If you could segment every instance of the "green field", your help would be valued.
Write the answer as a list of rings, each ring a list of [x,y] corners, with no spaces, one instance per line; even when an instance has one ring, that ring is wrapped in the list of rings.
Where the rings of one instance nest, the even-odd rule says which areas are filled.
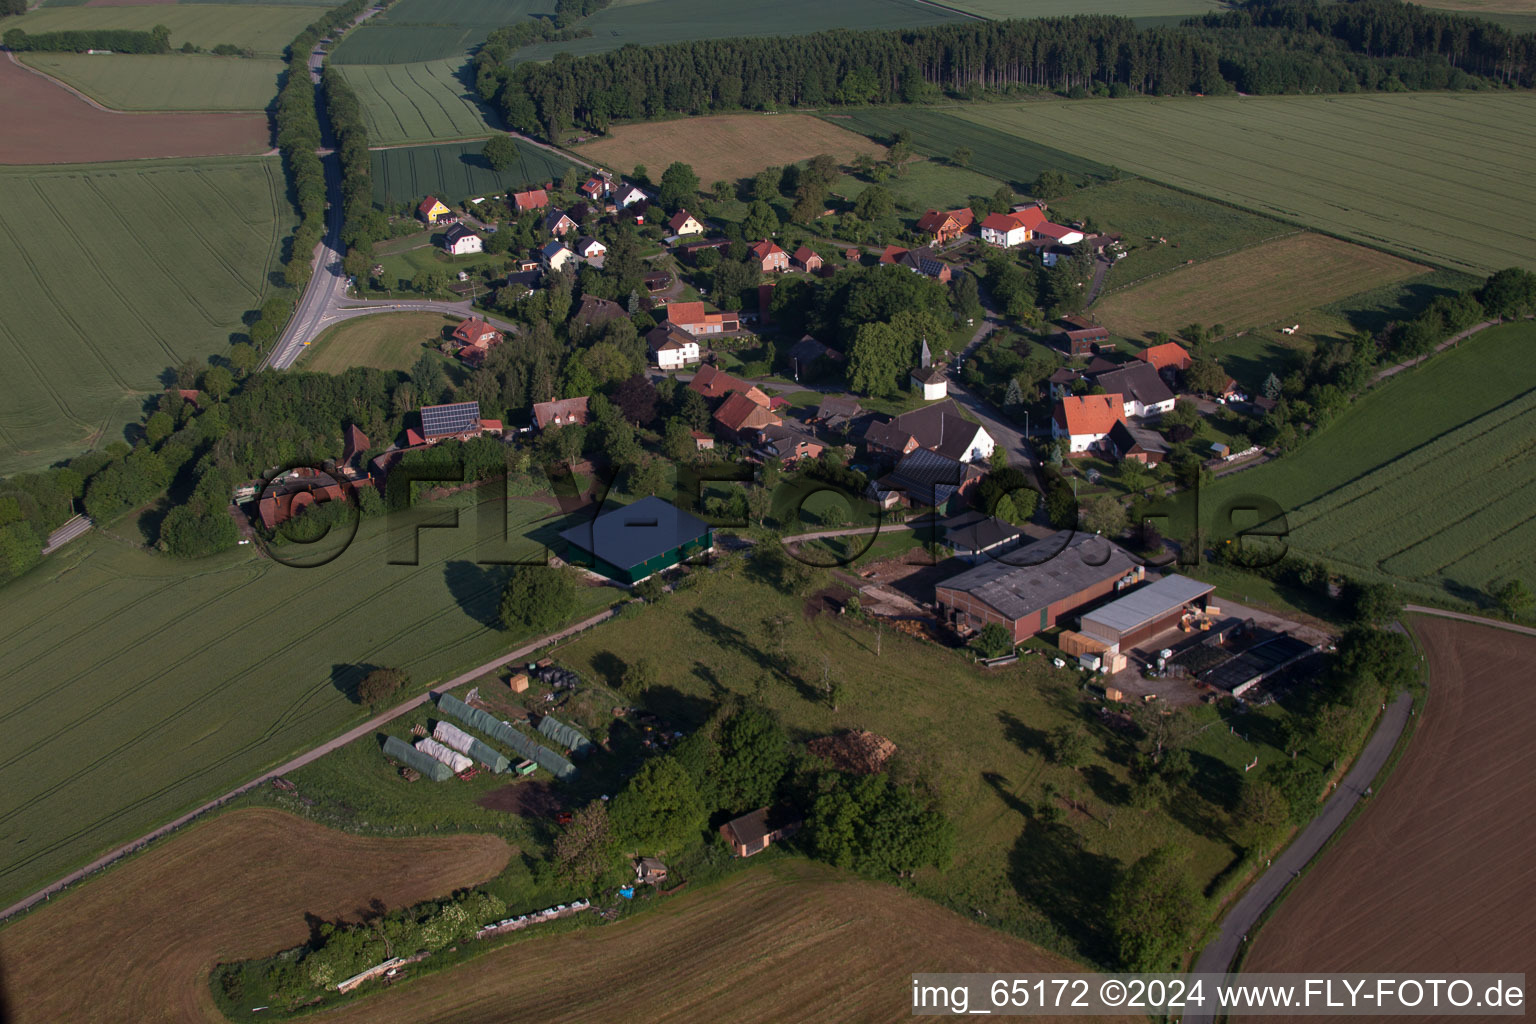
[[[222,43],[231,43],[270,56],[281,56],[288,42],[323,13],[322,7],[289,5],[209,4],[126,6],[103,8],[72,7],[39,9],[5,21],[5,29],[20,28],[30,33],[93,28],[148,30],[159,24],[169,28],[173,48],[188,42],[207,49]]]
[[[243,331],[242,314],[259,306],[271,290],[268,278],[293,219],[278,159],[248,158],[103,164],[0,170],[0,191],[7,197],[0,214],[0,275],[5,281],[7,315],[0,322],[0,359],[7,371],[0,378],[0,474],[37,467],[119,438],[125,424],[139,421],[144,395],[160,390],[160,374],[168,367],[226,350],[232,333]]]
[[[1417,261],[1482,273],[1508,265],[1536,266],[1536,203],[1523,179],[1536,157],[1536,136],[1526,128],[1536,117],[1536,98],[1526,93],[1470,94],[1415,93],[1320,97],[1263,97],[1039,102],[963,107],[957,113],[975,124],[1029,138],[1069,140],[1072,149],[1153,179],[1370,244],[1388,248]],[[1469,173],[1468,156],[1475,153],[1475,173]]]
[[[1219,0],[946,0],[946,6],[991,19],[1042,17],[1063,17],[1081,14],[1105,14],[1140,19],[1192,16],[1223,8]]]
[[[1394,582],[1408,595],[1474,603],[1491,585],[1511,576],[1531,576],[1536,559],[1536,524],[1527,511],[1536,497],[1536,372],[1526,355],[1536,339],[1536,325],[1518,324],[1491,329],[1369,393],[1294,454],[1217,482],[1201,500],[1212,507],[1228,496],[1252,492],[1272,498],[1287,512],[1291,547],[1304,555],[1323,558],[1354,575]]]
[[[444,329],[452,326],[456,321],[440,314],[411,312],[392,314],[376,314],[354,318],[326,330],[305,349],[300,365],[301,369],[337,374],[353,366],[369,366],[384,370],[407,371],[427,349],[441,343]]]
[[[372,153],[372,174],[375,202],[386,204],[418,199],[430,193],[448,203],[559,179],[570,162],[547,150],[521,142],[517,143],[521,159],[517,166],[504,173],[495,172],[481,155],[484,142],[472,142],[380,150]]]
[[[28,53],[23,62],[70,85],[108,107],[120,110],[263,110],[273,102],[284,65],[277,61],[195,55],[91,55],[60,53]]]
[[[141,552],[95,533],[51,556],[44,565],[0,591],[0,707],[12,741],[0,764],[8,782],[0,796],[0,906],[357,722],[367,714],[343,692],[360,678],[358,665],[405,667],[418,689],[508,651],[520,637],[489,627],[505,570],[474,562],[497,553],[477,546],[477,515],[465,507],[459,529],[423,531],[418,566],[389,565],[386,520],[365,520],[350,548],[327,566],[305,570],[280,565],[244,548],[192,566]],[[553,510],[543,503],[514,500],[508,528],[521,533]],[[584,588],[582,617],[613,601],[614,590]],[[542,549],[521,541],[512,556],[536,554]]]
[[[495,131],[473,90],[472,82],[468,85],[458,77],[469,67],[460,58],[422,63],[348,66],[343,69],[346,79],[356,92],[364,110],[370,145],[384,145],[483,136]]]
[[[493,28],[511,24],[536,13],[549,14],[553,6],[548,0],[402,0],[351,32],[332,53],[333,62],[339,64],[391,64],[433,61],[456,57],[462,60],[469,50],[483,41]]]
[[[919,160],[908,164],[904,176],[889,178],[879,185],[891,193],[897,210],[917,218],[931,208],[950,209],[966,205],[971,196],[991,197],[1002,182],[971,169],[957,167],[939,160]],[[852,175],[841,175],[833,185],[832,192],[852,201],[872,184]]]
[[[913,148],[922,154],[947,160],[961,145],[973,151],[968,166],[975,171],[1010,183],[1025,192],[1043,170],[1058,170],[1083,179],[1105,177],[1111,172],[1112,159],[1108,164],[1025,138],[958,119],[950,114],[965,109],[960,107],[931,109],[909,108],[872,108],[855,112],[824,115],[832,123],[888,144],[898,129],[910,132]],[[1067,140],[1076,136],[1067,132],[1055,138]]]
[[[699,39],[770,36],[816,32],[834,28],[885,29],[945,24],[964,19],[963,15],[912,0],[839,0],[834,4],[819,0],[741,0],[727,5],[711,0],[646,0],[633,3],[617,3],[591,16],[581,24],[592,32],[591,37],[556,43],[540,43],[517,51],[517,60],[548,60],[560,52],[580,56],[617,49],[627,45],[651,45]]]

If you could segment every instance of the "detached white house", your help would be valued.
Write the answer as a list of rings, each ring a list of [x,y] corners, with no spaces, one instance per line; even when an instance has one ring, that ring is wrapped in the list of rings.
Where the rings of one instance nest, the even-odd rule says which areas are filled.
[[[678,369],[701,361],[701,351],[697,339],[687,331],[671,323],[662,323],[647,333],[647,342],[654,364],[661,369]]]
[[[594,237],[588,236],[578,240],[576,251],[578,255],[587,260],[601,259],[606,253],[606,246]]]
[[[1125,420],[1123,396],[1117,393],[1099,395],[1069,396],[1058,399],[1053,413],[1052,437],[1069,439],[1069,451],[1073,453],[1085,452],[1104,440],[1116,424]]]
[[[577,258],[574,252],[562,243],[557,241],[551,241],[541,251],[541,261],[548,270],[558,272]]]
[[[633,184],[625,183],[612,193],[612,199],[619,208],[626,208],[648,198],[645,192]]]
[[[685,210],[681,210],[666,222],[673,235],[678,236],[703,233],[704,227],[700,222]]]
[[[933,401],[947,397],[947,375],[943,366],[930,366],[930,367],[914,369],[910,376],[912,389],[920,393],[925,401]]]
[[[482,239],[476,234],[460,224],[455,224],[449,228],[445,234],[443,248],[448,254],[456,256],[481,253],[483,249]]]
[[[1140,419],[1157,417],[1173,409],[1176,398],[1153,364],[1137,361],[1125,364],[1114,370],[1097,374],[1094,378],[1094,383],[1104,388],[1106,392],[1119,393],[1124,397],[1123,413],[1126,417]]]

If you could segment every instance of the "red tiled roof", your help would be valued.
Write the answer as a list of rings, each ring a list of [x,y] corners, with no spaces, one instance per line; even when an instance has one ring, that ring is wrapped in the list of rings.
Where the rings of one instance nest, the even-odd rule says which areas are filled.
[[[760,260],[765,260],[775,254],[783,254],[783,250],[773,242],[766,239],[750,247],[753,254]]]
[[[879,258],[880,264],[896,264],[909,250],[905,248],[894,245],[887,245]]]
[[[820,260],[818,254],[806,246],[802,246],[797,249],[793,255],[793,259],[802,265],[806,265],[811,259]]]
[[[1172,341],[1145,349],[1139,356],[1143,361],[1150,363],[1160,371],[1167,368],[1188,369],[1191,364],[1191,359],[1187,351]]]
[[[425,441],[421,434],[412,428],[407,428],[406,437],[407,443],[407,447],[417,447],[425,445]]]
[[[472,318],[458,324],[452,333],[453,338],[465,345],[484,348],[501,341],[500,332],[485,321],[477,318]]]
[[[482,430],[495,431],[499,432],[503,430],[503,422],[499,419],[481,419],[480,423]]]
[[[549,201],[547,193],[543,188],[521,192],[513,193],[513,201],[515,207],[519,212],[542,208],[548,205]]]
[[[718,398],[734,392],[746,391],[749,386],[744,382],[718,369],[712,365],[706,364],[700,367],[688,386],[706,398]]]
[[[1120,394],[1070,396],[1058,400],[1054,413],[1055,420],[1070,434],[1077,435],[1089,434],[1098,435],[1107,434],[1114,424],[1124,420],[1124,397]]]
[[[782,422],[779,417],[753,400],[747,393],[735,392],[729,395],[714,415],[714,419],[727,429],[738,432],[745,429],[759,429]]]
[[[582,396],[548,402],[533,404],[533,416],[537,427],[542,430],[548,425],[586,424],[588,415],[588,397]]]
[[[968,227],[974,222],[974,212],[967,207],[949,211],[929,210],[917,221],[917,230],[927,233],[937,232],[947,224],[952,222],[961,229]]]
[[[429,215],[432,210],[439,204],[439,200],[432,196],[428,196],[418,205],[418,212],[424,215]]]

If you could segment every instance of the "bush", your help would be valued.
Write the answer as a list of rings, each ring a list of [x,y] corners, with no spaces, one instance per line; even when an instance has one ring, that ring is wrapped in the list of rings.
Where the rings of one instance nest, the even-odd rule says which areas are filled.
[[[1014,645],[1011,631],[1004,625],[994,622],[987,625],[971,640],[971,645],[981,657],[988,659],[1002,657],[1012,652]]]
[[[571,570],[533,566],[518,568],[504,586],[499,611],[499,618],[503,628],[510,630],[523,629],[541,632],[553,629],[561,624],[573,614],[577,605],[577,587]]]
[[[371,672],[360,681],[357,691],[359,703],[378,705],[394,695],[408,683],[408,676],[402,670],[381,668]]]

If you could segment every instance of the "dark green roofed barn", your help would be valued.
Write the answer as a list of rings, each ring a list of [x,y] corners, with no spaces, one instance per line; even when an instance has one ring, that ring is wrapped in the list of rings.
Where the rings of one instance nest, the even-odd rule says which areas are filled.
[[[622,583],[632,584],[711,548],[713,541],[711,527],[702,520],[657,497],[647,497],[629,505],[615,508],[559,534],[565,546],[564,556],[568,562],[586,567]]]

